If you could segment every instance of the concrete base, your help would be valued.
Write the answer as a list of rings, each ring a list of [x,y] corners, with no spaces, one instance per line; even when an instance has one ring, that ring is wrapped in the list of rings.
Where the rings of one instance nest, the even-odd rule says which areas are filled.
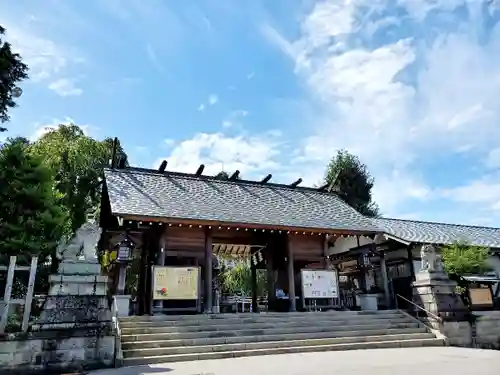
[[[413,293],[414,303],[422,307],[426,310],[446,320],[457,321],[467,320],[469,313],[460,296],[456,292],[456,282],[450,280],[444,272],[421,271],[416,274],[416,279],[413,285],[414,292]]]
[[[129,316],[130,311],[130,307],[131,295],[114,295],[113,298],[114,303],[116,303],[117,311],[117,316],[120,317],[124,317]]]
[[[362,311],[377,311],[378,309],[378,295],[376,294],[360,294],[359,297],[360,306]]]

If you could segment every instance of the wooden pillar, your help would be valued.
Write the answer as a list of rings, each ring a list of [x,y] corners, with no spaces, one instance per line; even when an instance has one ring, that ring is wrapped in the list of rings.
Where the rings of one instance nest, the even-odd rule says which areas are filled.
[[[323,242],[323,254],[325,261],[325,269],[327,269],[329,270],[333,269],[332,264],[330,260],[328,252],[329,246],[329,236],[327,233],[324,237]]]
[[[268,247],[266,250],[266,260],[267,282],[267,289],[268,297],[267,295],[268,305],[268,311],[274,310],[275,306],[275,292],[274,275],[273,256],[273,252],[272,254],[273,248]]]
[[[164,232],[160,237],[157,248],[156,259],[156,265],[160,266],[164,266],[165,265],[166,255],[166,233]],[[154,306],[156,309],[160,309],[164,306],[162,300],[156,300],[158,301],[154,301]],[[125,268],[121,268],[124,269],[119,271],[125,273]],[[120,293],[118,294],[123,294],[123,291]],[[125,279],[124,282],[125,284]]]
[[[209,227],[205,227],[205,256],[204,279],[204,313],[212,313],[212,233]]]
[[[293,312],[296,311],[295,280],[294,264],[293,247],[290,242],[290,238],[287,236],[286,242],[287,250],[287,266],[288,272],[289,306],[289,311]]]
[[[11,295],[16,265],[17,260],[16,256],[10,256],[10,261],[8,269],[6,284],[4,293],[4,297],[2,303],[4,304],[3,309],[0,309],[1,316],[0,317],[0,333],[4,333],[8,321],[10,305]]]
[[[380,252],[380,264],[382,276],[384,291],[384,295],[386,306],[388,309],[392,305],[389,290],[389,286],[387,270],[385,257],[385,253],[384,252]]]
[[[407,248],[407,254],[410,270],[410,274],[412,278],[412,280],[415,280],[415,271],[414,267],[412,250],[411,245],[408,245]]]
[[[252,312],[257,313],[259,312],[257,297],[257,267],[252,261],[251,264],[251,287],[252,307]]]

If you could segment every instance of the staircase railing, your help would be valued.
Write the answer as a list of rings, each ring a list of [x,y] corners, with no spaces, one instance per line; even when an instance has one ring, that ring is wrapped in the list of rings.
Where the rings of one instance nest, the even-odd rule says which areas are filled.
[[[121,331],[119,323],[118,314],[118,308],[117,303],[115,298],[113,298],[112,307],[112,317],[114,333],[115,344],[114,353],[114,367],[120,367],[123,360],[123,354],[121,342]]]
[[[396,294],[396,308],[398,309],[402,308],[400,306],[399,299],[407,303],[409,303],[412,308],[406,309],[408,313],[415,316],[418,319],[422,321],[422,314],[424,314],[424,318],[427,320],[430,318],[438,322],[442,322],[442,318],[435,314],[429,311],[415,303],[402,296],[398,294]]]

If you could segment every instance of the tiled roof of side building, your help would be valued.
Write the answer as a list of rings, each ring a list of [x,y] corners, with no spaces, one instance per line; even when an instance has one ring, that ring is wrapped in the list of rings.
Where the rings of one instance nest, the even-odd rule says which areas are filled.
[[[105,169],[104,174],[113,215],[136,216],[234,223],[310,229],[339,230],[366,232],[380,232],[369,219],[358,213],[334,194],[319,191],[311,188],[291,187],[284,185],[238,181],[224,181],[204,176],[198,177],[192,175],[129,168],[125,169]]]
[[[471,245],[488,247],[493,248],[500,248],[500,228],[460,225],[398,219],[380,218],[375,218],[372,222],[386,233],[409,242],[439,244],[450,244],[456,241],[463,241]]]

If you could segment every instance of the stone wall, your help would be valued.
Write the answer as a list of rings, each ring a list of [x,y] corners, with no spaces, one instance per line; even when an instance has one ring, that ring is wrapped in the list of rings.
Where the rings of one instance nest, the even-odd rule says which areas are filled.
[[[31,372],[52,370],[59,371],[70,371],[110,367],[114,366],[115,340],[114,336],[88,337],[81,336],[77,337],[65,337],[52,332],[38,332],[31,334],[13,334],[0,337],[0,374],[8,373],[10,375],[14,372],[25,374]]]
[[[451,346],[468,347],[472,347],[486,349],[495,349],[500,350],[500,311],[488,311],[484,312],[474,312],[475,320],[473,323],[466,321],[455,322],[450,321],[439,323],[426,322],[446,337],[447,344]]]
[[[475,326],[476,331],[475,346],[478,347],[488,349],[500,349],[500,311],[489,311],[487,312],[475,313],[476,317],[476,322]]]

